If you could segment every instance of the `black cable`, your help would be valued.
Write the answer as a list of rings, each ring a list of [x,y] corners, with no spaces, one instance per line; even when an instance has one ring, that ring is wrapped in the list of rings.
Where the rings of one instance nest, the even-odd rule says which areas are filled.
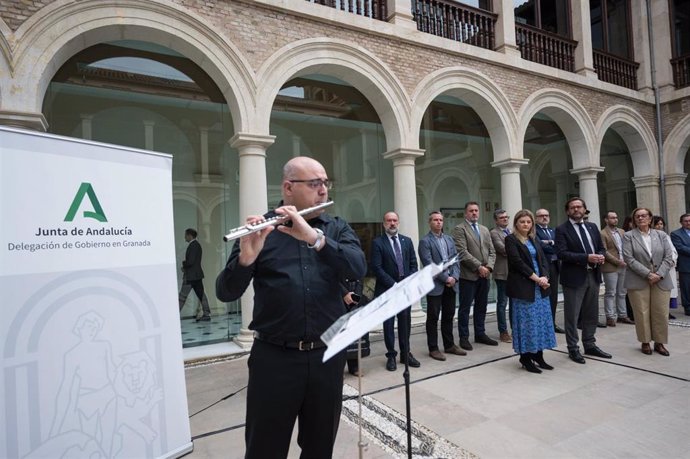
[[[200,410],[190,415],[189,418],[191,418],[196,415],[208,409],[225,400],[226,400],[235,395],[241,391],[247,388],[247,386],[246,385],[234,392],[229,394],[226,396]]]

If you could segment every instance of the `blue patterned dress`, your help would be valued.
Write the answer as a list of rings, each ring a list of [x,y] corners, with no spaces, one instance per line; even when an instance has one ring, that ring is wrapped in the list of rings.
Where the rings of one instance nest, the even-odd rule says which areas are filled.
[[[517,353],[534,353],[545,349],[554,348],[557,344],[554,329],[549,297],[542,297],[539,286],[535,283],[535,302],[515,298],[511,298],[512,304],[513,350]],[[540,275],[536,252],[531,240],[527,240],[526,246],[530,253],[535,274]],[[556,285],[550,288],[557,288]]]

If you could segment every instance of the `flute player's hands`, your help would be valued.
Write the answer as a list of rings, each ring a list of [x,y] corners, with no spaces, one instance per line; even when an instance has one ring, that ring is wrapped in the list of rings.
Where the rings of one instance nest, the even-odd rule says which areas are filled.
[[[284,206],[276,209],[276,213],[287,216],[286,221],[292,221],[291,227],[282,225],[278,227],[278,231],[285,233],[296,239],[307,242],[308,244],[312,245],[316,242],[318,235],[315,229],[311,227],[303,217],[299,213],[295,206]]]
[[[249,234],[240,238],[240,252],[238,260],[239,265],[244,266],[250,266],[256,259],[264,246],[265,240],[269,233],[274,230],[275,226],[271,225],[261,230],[250,234]],[[265,221],[264,217],[254,215],[247,218],[245,223],[253,225]]]

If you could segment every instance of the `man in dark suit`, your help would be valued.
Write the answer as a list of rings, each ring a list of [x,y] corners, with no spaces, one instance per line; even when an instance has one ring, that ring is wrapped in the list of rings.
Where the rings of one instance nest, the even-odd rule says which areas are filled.
[[[416,255],[411,239],[398,233],[399,216],[393,211],[385,213],[383,220],[384,233],[373,240],[371,254],[371,269],[376,277],[375,296],[379,296],[395,284],[418,270]],[[420,363],[415,359],[409,349],[409,342],[411,323],[411,308],[409,307],[397,314],[398,322],[398,339],[401,353],[400,362],[404,364],[406,360],[410,367],[420,367]],[[383,327],[387,361],[386,369],[390,371],[396,371],[396,359],[394,322],[396,318],[392,317],[384,321]]]
[[[182,261],[183,283],[178,297],[180,312],[185,304],[190,291],[193,289],[202,306],[203,314],[197,321],[210,321],[210,309],[207,297],[204,290],[203,282],[204,274],[201,267],[202,251],[200,243],[196,240],[197,234],[196,230],[189,228],[185,230],[185,239],[188,244],[183,262]]]
[[[479,217],[479,206],[477,202],[471,201],[465,204],[465,220],[456,226],[453,230],[453,238],[460,258],[461,268],[459,287],[459,296],[460,304],[458,314],[458,323],[460,347],[466,350],[474,349],[469,341],[469,312],[474,302],[474,308],[473,321],[476,343],[497,346],[498,342],[490,338],[485,331],[485,319],[488,300],[489,286],[489,279],[495,263],[495,251],[488,228],[478,223]]]
[[[555,246],[555,230],[549,226],[550,220],[550,214],[548,210],[543,208],[537,210],[535,215],[536,223],[536,239],[540,242],[544,253],[549,260],[549,281],[551,286],[550,303],[555,332],[562,334],[566,332],[556,324],[556,314],[558,299],[558,286],[560,270],[560,262],[557,256]]]
[[[680,222],[682,227],[676,230],[671,233],[671,240],[678,253],[677,265],[676,268],[679,274],[679,286],[682,304],[686,315],[690,316],[690,214],[686,213],[680,217]]]
[[[566,341],[570,357],[574,362],[584,364],[585,360],[579,350],[578,342],[579,338],[577,327],[579,317],[581,317],[582,333],[582,341],[585,354],[605,358],[613,357],[596,346],[595,334],[598,320],[598,303],[599,289],[602,279],[600,267],[605,261],[605,249],[596,224],[583,221],[587,205],[582,198],[576,197],[568,200],[565,207],[569,220],[556,228],[555,237],[555,245],[558,256],[562,263],[560,280],[563,287]]]
[[[427,295],[427,311],[426,328],[429,356],[436,360],[443,361],[447,358],[438,348],[438,325],[439,315],[441,318],[441,334],[445,352],[457,355],[466,355],[466,352],[454,343],[453,332],[453,319],[455,314],[456,298],[460,273],[459,264],[455,263],[446,270],[434,278],[434,287]],[[422,265],[445,263],[457,255],[453,239],[443,233],[443,215],[437,211],[432,211],[429,216],[429,233],[420,240],[418,251]]]

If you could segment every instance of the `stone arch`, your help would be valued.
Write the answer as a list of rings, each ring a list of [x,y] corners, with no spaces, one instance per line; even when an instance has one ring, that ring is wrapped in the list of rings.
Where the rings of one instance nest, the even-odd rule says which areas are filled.
[[[666,174],[676,174],[683,171],[686,153],[690,147],[690,115],[687,115],[675,125],[667,137],[663,147],[664,153],[664,162],[663,166]]]
[[[12,103],[8,88],[0,88],[8,109],[19,107],[23,110],[31,109],[40,114],[45,91],[53,76],[64,62],[74,54],[97,43],[124,39],[145,41],[168,47],[186,56],[202,68],[215,82],[227,101],[236,131],[240,132],[245,129],[253,103],[254,87],[253,75],[249,63],[239,50],[218,31],[209,26],[207,21],[188,10],[170,3],[157,0],[124,0],[116,4],[94,0],[79,2],[60,0],[41,9],[24,23],[15,34],[17,45],[12,56],[12,66],[15,70],[14,77],[24,89]]]
[[[426,191],[427,196],[430,201],[434,201],[439,192],[439,188],[447,178],[457,180],[464,184],[469,191],[474,188],[478,188],[478,176],[469,172],[466,170],[459,167],[450,167],[445,169],[440,173],[435,176],[433,182],[426,186],[427,190]],[[461,206],[464,205],[464,201],[463,203],[457,203]]]
[[[517,120],[507,97],[489,78],[478,72],[464,67],[453,67],[441,69],[430,74],[420,81],[412,97],[411,129],[416,135],[410,148],[419,148],[419,129],[425,112],[433,100],[440,95],[445,94],[453,96],[464,101],[477,113],[484,123],[489,133],[494,154],[494,161],[505,160],[515,156],[518,151],[521,157],[521,147],[517,149],[514,134],[517,128]]]
[[[0,18],[0,74],[8,75],[8,79],[12,71],[11,62],[12,52],[9,40],[13,33],[5,21]],[[2,101],[2,95],[0,90],[0,104]]]
[[[263,82],[257,93],[255,117],[252,124],[256,132],[269,133],[270,113],[275,99],[283,84],[293,78],[316,72],[336,77],[350,84],[362,93],[376,110],[383,126],[388,152],[408,144],[408,125],[409,101],[400,82],[390,69],[375,56],[367,50],[344,41],[330,38],[313,38],[292,43],[278,50],[265,61],[257,73],[257,81]]]
[[[656,141],[653,133],[641,115],[629,107],[617,105],[607,109],[600,117],[595,127],[596,137],[596,164],[598,164],[602,142],[608,129],[612,129],[621,136],[629,150],[633,165],[635,177],[654,175],[658,174],[658,166],[654,160],[657,149]]]
[[[536,114],[542,112],[551,118],[561,129],[567,141],[572,157],[573,166],[575,170],[599,166],[597,153],[594,148],[595,142],[594,127],[590,117],[583,106],[569,94],[558,89],[548,88],[536,92],[528,97],[523,103],[518,113],[519,126],[518,131],[520,152],[521,152],[525,134],[529,123]]]

